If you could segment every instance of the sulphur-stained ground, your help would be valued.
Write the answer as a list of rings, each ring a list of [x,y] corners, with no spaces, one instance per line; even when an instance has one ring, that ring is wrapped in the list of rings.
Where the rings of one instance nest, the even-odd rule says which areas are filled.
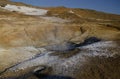
[[[119,63],[120,57],[120,15],[105,13],[92,10],[84,9],[80,9],[61,7],[37,7],[29,5],[23,4],[25,3],[14,2],[7,0],[1,0],[0,3],[0,79],[120,79],[119,72],[120,74],[120,61]]]

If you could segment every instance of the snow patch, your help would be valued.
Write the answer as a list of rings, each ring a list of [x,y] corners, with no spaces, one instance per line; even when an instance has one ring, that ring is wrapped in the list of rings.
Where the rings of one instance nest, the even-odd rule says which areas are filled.
[[[75,72],[76,68],[79,68],[84,65],[87,60],[88,62],[88,58],[91,57],[107,57],[105,58],[110,57],[115,57],[115,55],[119,55],[120,54],[118,50],[119,50],[119,47],[114,43],[116,42],[109,41],[107,42],[102,42],[98,43],[91,45],[93,44],[86,46],[78,48],[80,49],[77,54],[65,59],[63,60],[65,61],[60,60],[55,63],[55,68],[54,65],[52,65],[55,73],[62,73],[62,75],[65,75],[74,74],[74,70]],[[110,51],[111,46],[113,48],[115,48],[114,52]],[[99,49],[97,48],[98,46],[99,48]],[[92,47],[92,51],[91,49]]]
[[[99,50],[97,49],[101,47],[101,48],[105,48],[108,47],[106,48],[111,47],[116,47],[117,45],[115,42],[111,41],[107,41],[105,42],[100,42],[89,45],[81,47],[78,48],[83,49],[97,50],[95,49]]]
[[[117,54],[119,54],[119,51],[114,52],[110,51],[110,49],[111,47],[116,49],[117,51],[119,48],[115,42],[111,41],[106,41],[108,42],[101,42],[93,44],[87,46],[79,47],[80,51],[78,51],[78,53],[68,58],[59,58],[58,56],[54,56],[50,55],[52,52],[53,54],[53,52],[45,50],[46,49],[42,49],[43,53],[31,60],[21,63],[10,69],[12,71],[18,71],[22,69],[24,70],[25,69],[29,67],[31,67],[41,65],[54,66],[52,67],[56,70],[54,71],[62,72],[63,70],[63,68],[68,70],[73,68],[74,69],[73,67],[77,67],[85,64],[83,63],[88,60],[85,59],[88,57],[95,57],[97,56],[102,57],[100,56],[109,57],[113,57]],[[67,71],[65,71],[64,74],[71,73],[73,72],[71,71],[72,72]],[[79,63],[81,64],[78,64]]]
[[[77,15],[79,17],[81,17],[81,15],[75,13],[75,12],[71,10],[67,12]]]
[[[43,9],[38,9],[24,6],[19,6],[7,4],[5,7],[0,7],[2,8],[10,11],[14,11],[22,13],[28,15],[45,15],[47,12],[47,10]]]
[[[71,9],[69,12],[70,13],[74,13]]]

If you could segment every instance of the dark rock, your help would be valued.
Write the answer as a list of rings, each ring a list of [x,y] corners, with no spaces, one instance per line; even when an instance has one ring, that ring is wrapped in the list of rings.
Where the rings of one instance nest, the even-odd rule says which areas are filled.
[[[36,76],[40,79],[75,79],[67,76],[65,76],[53,75],[41,74],[37,75]]]
[[[86,39],[85,40],[83,43],[78,44],[74,45],[77,47],[84,46],[94,43],[101,41],[102,40],[95,37],[91,37]]]
[[[51,68],[50,67],[42,66],[40,67],[35,69],[34,71],[34,75],[40,79],[73,79],[73,78],[65,76],[53,75],[47,74],[46,71],[49,72],[51,71]]]

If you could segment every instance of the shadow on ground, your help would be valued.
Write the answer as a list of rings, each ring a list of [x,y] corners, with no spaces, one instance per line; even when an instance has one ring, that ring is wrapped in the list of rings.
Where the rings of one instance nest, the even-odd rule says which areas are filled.
[[[65,76],[53,75],[41,74],[34,74],[40,79],[75,79],[70,77]]]

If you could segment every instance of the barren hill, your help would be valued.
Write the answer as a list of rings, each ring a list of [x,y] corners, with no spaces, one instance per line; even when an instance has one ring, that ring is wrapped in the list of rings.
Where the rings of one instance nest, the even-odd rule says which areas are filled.
[[[46,7],[48,8],[41,7],[37,7],[17,2],[12,2],[8,0],[0,0],[0,79],[38,79],[40,76],[40,79],[75,79],[113,79],[120,79],[119,74],[120,64],[115,63],[119,63],[120,53],[119,51],[120,47],[120,15],[106,13],[93,10],[85,9],[74,8],[58,7]],[[112,69],[117,71],[113,71],[115,75],[111,75]],[[40,75],[46,75],[45,78]],[[115,66],[110,64],[115,64]],[[93,69],[95,66],[95,70]]]

